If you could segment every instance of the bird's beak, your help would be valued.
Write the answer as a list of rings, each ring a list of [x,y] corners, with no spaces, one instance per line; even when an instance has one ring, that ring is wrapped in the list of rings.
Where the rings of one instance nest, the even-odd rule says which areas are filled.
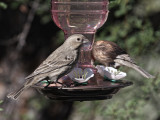
[[[84,45],[86,43],[87,43],[91,42],[87,39],[85,37],[83,40]]]

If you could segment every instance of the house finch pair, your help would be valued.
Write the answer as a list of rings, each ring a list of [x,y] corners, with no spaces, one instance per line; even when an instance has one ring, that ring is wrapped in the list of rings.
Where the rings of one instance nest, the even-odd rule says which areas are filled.
[[[151,75],[147,72],[137,65],[136,64],[130,56],[122,49],[116,44],[110,41],[98,41],[94,43],[92,51],[93,58],[102,64],[106,66],[111,66],[117,68],[121,66],[126,66],[134,69],[142,75],[147,78],[153,78],[155,77]]]
[[[75,34],[71,36],[58,48],[44,61],[40,64],[40,65],[32,74],[25,78],[26,82],[25,83],[18,91],[11,93],[7,96],[8,98],[17,99],[20,94],[26,89],[30,87],[35,85],[44,80],[51,80],[47,82],[55,83],[54,82],[56,83],[58,79],[65,75],[65,74],[69,73],[78,61],[78,59],[80,47],[83,43],[87,43],[90,41],[83,36],[84,35],[79,34]]]

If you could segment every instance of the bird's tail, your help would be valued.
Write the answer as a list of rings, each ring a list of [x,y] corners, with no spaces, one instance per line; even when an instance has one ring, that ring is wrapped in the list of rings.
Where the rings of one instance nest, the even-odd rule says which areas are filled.
[[[137,65],[133,63],[119,59],[117,59],[114,61],[122,65],[130,67],[134,69],[138,72],[143,76],[144,76],[144,77],[149,79],[150,78],[154,78],[156,77],[152,75],[147,72],[143,69]]]
[[[7,97],[12,99],[17,100],[17,98],[21,95],[24,90],[28,88],[29,87],[24,86],[22,87],[16,91],[11,93],[7,95]]]
[[[154,78],[156,77],[150,74],[140,67],[136,65],[134,65],[136,66],[132,68],[134,69],[140,73],[142,73],[140,74],[149,79],[150,78]]]

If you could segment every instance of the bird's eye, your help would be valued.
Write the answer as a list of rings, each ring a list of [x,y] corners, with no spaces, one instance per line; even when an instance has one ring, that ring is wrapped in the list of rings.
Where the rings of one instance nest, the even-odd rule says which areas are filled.
[[[80,41],[80,38],[77,38],[77,41]]]

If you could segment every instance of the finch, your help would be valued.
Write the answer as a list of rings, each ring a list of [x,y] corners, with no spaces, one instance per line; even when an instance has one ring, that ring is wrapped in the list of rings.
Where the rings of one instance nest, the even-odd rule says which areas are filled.
[[[121,66],[126,66],[134,69],[138,72],[143,76],[146,78],[153,78],[155,77],[151,75],[147,72],[137,65],[136,64],[130,56],[122,49],[116,44],[114,42],[108,41],[104,41],[100,40],[102,41],[98,41],[93,44],[92,55],[94,60],[96,60],[102,64],[106,66],[110,66],[115,68],[119,68]]]
[[[74,34],[66,39],[64,43],[52,53],[51,53],[47,59],[43,61],[37,69],[31,74],[27,77],[25,78],[26,82],[24,84],[18,91],[11,93],[6,97],[14,99],[16,100],[23,91],[28,88],[35,85],[40,82],[44,80],[50,80],[51,83],[55,83],[58,82],[59,77],[60,78],[71,71],[78,61],[79,51],[80,53],[80,48],[83,43],[87,43],[90,41],[83,36],[84,35],[78,34]]]

